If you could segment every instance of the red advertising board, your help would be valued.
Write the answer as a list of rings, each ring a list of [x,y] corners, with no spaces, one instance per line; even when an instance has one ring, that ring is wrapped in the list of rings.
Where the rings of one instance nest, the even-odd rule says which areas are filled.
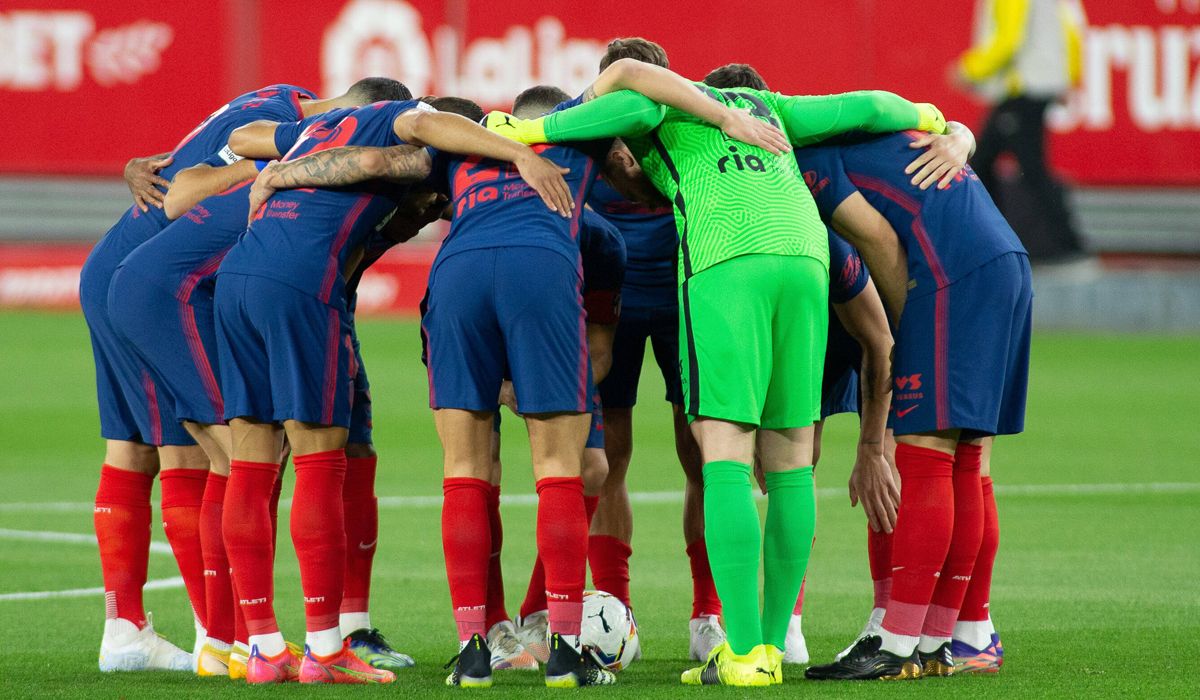
[[[602,3],[548,3],[526,0],[490,3],[461,0],[224,0],[206,3],[103,2],[99,0],[19,0],[0,12],[0,99],[17,106],[20,128],[0,133],[0,172],[114,173],[130,155],[166,150],[197,121],[236,92],[276,81],[299,83],[329,95],[368,73],[394,75],[409,84],[415,93],[461,94],[491,106],[503,106],[518,90],[541,81],[577,91],[590,79],[605,41],[617,35],[646,35],[665,45],[677,70],[695,78],[723,62],[754,63],[776,90],[801,94],[884,87],[917,100],[936,101],[949,115],[977,125],[983,107],[947,83],[946,68],[970,42],[974,2],[940,4],[936,12],[916,12],[907,0],[796,2],[777,0],[732,5],[614,0]],[[1200,185],[1200,3],[1196,0],[1084,0],[1091,25],[1086,36],[1084,80],[1070,111],[1059,115],[1052,148],[1057,165],[1073,179],[1086,184]]]

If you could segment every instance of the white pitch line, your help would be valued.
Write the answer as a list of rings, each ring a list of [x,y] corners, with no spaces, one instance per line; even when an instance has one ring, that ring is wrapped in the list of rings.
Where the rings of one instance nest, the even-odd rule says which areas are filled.
[[[74,544],[86,544],[94,546],[98,546],[96,535],[86,534],[46,531],[32,531],[0,528],[0,539],[11,540],[51,542]],[[150,551],[162,554],[172,554],[170,544],[161,542],[150,542]]]
[[[37,600],[59,598],[68,598],[100,596],[105,593],[104,587],[95,587],[52,591],[21,592],[0,594],[0,601]],[[150,580],[143,586],[143,590],[162,590],[183,587],[184,582],[181,576],[164,579]]]
[[[1007,497],[1082,496],[1182,494],[1200,493],[1200,482],[1145,482],[1139,483],[1032,484],[996,484],[996,494]],[[17,512],[44,512],[91,511],[94,504],[81,502],[24,502],[20,503],[0,503],[0,513]],[[379,505],[386,508],[433,508],[441,506],[442,498],[439,494],[415,496],[379,496]],[[630,492],[630,502],[642,504],[658,504],[682,502],[683,491]],[[532,506],[538,502],[535,493],[502,495],[502,504],[514,506]],[[846,498],[846,487],[818,487],[815,492],[819,498]],[[281,508],[290,508],[291,499],[283,499],[280,504]],[[162,551],[170,552],[167,544],[160,544]]]

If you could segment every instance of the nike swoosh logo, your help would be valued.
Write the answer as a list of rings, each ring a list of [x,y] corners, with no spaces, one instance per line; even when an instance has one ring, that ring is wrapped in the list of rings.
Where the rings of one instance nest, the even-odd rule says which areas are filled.
[[[370,549],[374,547],[377,542],[377,538],[369,543],[364,543],[360,542],[358,545],[358,549],[365,551]]]
[[[920,406],[918,404],[903,410],[897,410],[897,417],[902,418]]]

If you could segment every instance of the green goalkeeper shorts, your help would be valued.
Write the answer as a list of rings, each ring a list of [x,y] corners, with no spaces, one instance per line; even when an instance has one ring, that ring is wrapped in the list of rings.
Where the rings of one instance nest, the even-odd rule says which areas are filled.
[[[700,271],[680,286],[680,339],[681,375],[686,411],[691,418],[707,417],[772,429],[802,428],[820,419],[821,385],[828,326],[828,271],[820,261],[810,257],[755,254],[735,257]]]

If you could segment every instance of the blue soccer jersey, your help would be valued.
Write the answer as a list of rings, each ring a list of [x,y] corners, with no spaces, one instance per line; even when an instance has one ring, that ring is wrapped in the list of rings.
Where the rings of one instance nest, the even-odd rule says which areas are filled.
[[[583,302],[588,322],[607,325],[616,324],[619,318],[622,304],[622,286],[626,272],[626,247],[618,230],[593,210],[585,210],[582,215],[579,242],[582,261],[583,283]]]
[[[587,203],[598,213],[617,228],[624,240],[627,252],[626,278],[622,292],[624,306],[629,308],[642,309],[669,307],[677,304],[677,265],[678,235],[672,207],[668,205],[660,207],[629,201],[604,181],[598,180]]]
[[[256,215],[253,223],[226,256],[219,272],[268,278],[314,296],[324,303],[346,304],[343,272],[348,255],[362,244],[386,215],[393,210],[406,189],[382,181],[369,181],[347,187],[287,190],[276,193]],[[413,109],[428,109],[416,100],[374,103],[360,108],[336,110],[304,121],[298,137],[282,160],[289,161],[323,150],[344,146],[392,147],[403,143],[395,133],[393,122],[400,114]],[[297,129],[294,125],[280,125],[277,131]]]
[[[909,273],[909,298],[915,298],[945,287],[999,256],[1012,252],[1025,253],[1024,248],[969,166],[945,191],[934,188],[922,190],[912,184],[904,171],[915,155],[910,145],[918,135],[913,132],[901,132],[849,145],[826,146],[797,149],[795,155],[823,218],[828,222],[836,208],[848,197],[858,191],[885,217],[897,232],[907,253]]]
[[[858,373],[862,360],[862,350],[857,340],[846,330],[833,308],[833,304],[843,304],[852,301],[864,290],[869,280],[869,273],[856,249],[829,228],[828,235],[830,254],[829,328],[822,384],[822,418],[839,413],[857,412],[859,407]]]

